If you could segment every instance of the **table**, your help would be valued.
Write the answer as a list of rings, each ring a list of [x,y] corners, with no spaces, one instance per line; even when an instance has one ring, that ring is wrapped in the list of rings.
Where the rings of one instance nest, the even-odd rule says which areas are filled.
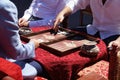
[[[78,72],[79,71],[85,67],[102,59],[106,59],[106,56],[108,56],[106,49],[106,47],[103,41],[101,39],[98,45],[97,43],[97,45],[100,49],[100,51],[97,57],[90,58],[90,57],[81,56],[80,51],[80,50],[73,52],[70,54],[65,56],[59,57],[61,56],[57,56],[41,48],[37,48],[36,51],[36,57],[35,59],[41,63],[44,67],[48,73],[51,78],[51,80],[74,80],[76,77],[76,75]],[[42,27],[37,27],[31,28],[34,32],[41,31],[49,28],[48,26],[44,26]]]

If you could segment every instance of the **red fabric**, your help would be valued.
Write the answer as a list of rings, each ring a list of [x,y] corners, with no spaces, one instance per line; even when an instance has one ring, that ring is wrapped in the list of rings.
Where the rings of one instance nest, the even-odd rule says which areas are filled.
[[[106,60],[102,60],[98,62],[91,66],[85,68],[78,73],[79,76],[81,77],[86,75],[92,72],[95,72],[107,79],[108,79],[108,74],[109,66],[109,62],[105,61]]]
[[[2,58],[0,58],[0,71],[4,72],[5,73],[10,76],[16,80],[23,80],[22,73],[21,72],[21,68],[17,65]]]
[[[31,28],[33,32],[36,32],[45,30],[51,28],[48,26],[45,26],[41,27],[35,27]]]
[[[68,55],[60,57],[53,54],[45,50],[40,48],[36,49],[36,57],[35,59],[39,61],[41,63],[42,63],[45,68],[48,72],[48,73],[50,76],[52,80],[73,80],[73,79],[78,72],[87,65],[94,62],[97,62],[98,60],[105,59],[105,56],[107,56],[106,47],[103,41],[101,39],[98,45],[96,45],[100,48],[100,52],[97,57],[92,58],[81,56],[79,52],[81,51],[77,51]],[[32,28],[32,30],[36,32],[37,31],[44,30],[44,28],[44,27],[39,27],[41,28],[36,27],[38,28]],[[45,27],[45,29],[47,29],[47,27]]]

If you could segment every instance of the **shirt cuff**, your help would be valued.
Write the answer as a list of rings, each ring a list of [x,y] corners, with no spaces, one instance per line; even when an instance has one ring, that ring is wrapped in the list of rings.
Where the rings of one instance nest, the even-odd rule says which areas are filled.
[[[23,18],[27,20],[32,16],[30,15],[25,15],[21,18]]]

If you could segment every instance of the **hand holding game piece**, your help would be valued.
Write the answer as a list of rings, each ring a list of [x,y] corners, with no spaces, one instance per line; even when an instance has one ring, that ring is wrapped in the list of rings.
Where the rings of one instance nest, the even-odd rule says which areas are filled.
[[[55,30],[51,29],[50,32],[50,34],[52,34],[56,35],[57,33]]]

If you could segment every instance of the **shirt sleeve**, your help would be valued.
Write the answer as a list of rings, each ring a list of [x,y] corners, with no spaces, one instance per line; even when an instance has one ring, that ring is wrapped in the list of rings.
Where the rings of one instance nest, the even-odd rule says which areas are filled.
[[[87,5],[91,4],[90,3],[90,0],[70,0],[66,6],[70,8],[73,12],[74,14],[77,10],[81,9],[85,9]]]
[[[2,26],[0,26],[0,39],[1,37],[0,44],[0,56],[5,58],[8,59],[14,59],[18,60],[23,59],[31,58],[35,57],[35,47],[33,42],[31,42],[24,44],[21,42],[19,32],[18,34],[19,28],[17,23],[18,23],[17,13],[18,15],[17,10],[16,6],[13,3],[8,0],[2,0],[0,4],[0,15],[1,13],[0,20],[0,24],[2,24]]]
[[[18,60],[22,59],[33,58],[35,57],[35,47],[33,42],[32,41],[26,44],[22,44],[21,47],[22,51],[21,51],[19,46],[18,49],[17,48],[15,49],[19,51],[20,55],[18,55],[16,59]]]
[[[27,20],[31,17],[33,10],[36,6],[37,2],[38,4],[37,0],[33,0],[31,4],[28,9],[25,10],[23,17],[24,18]]]
[[[70,0],[59,0],[58,4],[60,5],[56,6],[57,8],[56,7],[56,12],[55,16],[57,16],[59,13],[66,5],[69,1]]]
[[[25,10],[24,14],[22,18],[25,18],[27,20],[31,17],[32,13],[31,15],[32,11],[32,9],[28,8],[30,9]]]
[[[54,16],[52,17],[47,19],[39,20],[31,21],[30,20],[29,25],[30,29],[32,27],[34,27],[47,26],[53,26],[54,20]]]

